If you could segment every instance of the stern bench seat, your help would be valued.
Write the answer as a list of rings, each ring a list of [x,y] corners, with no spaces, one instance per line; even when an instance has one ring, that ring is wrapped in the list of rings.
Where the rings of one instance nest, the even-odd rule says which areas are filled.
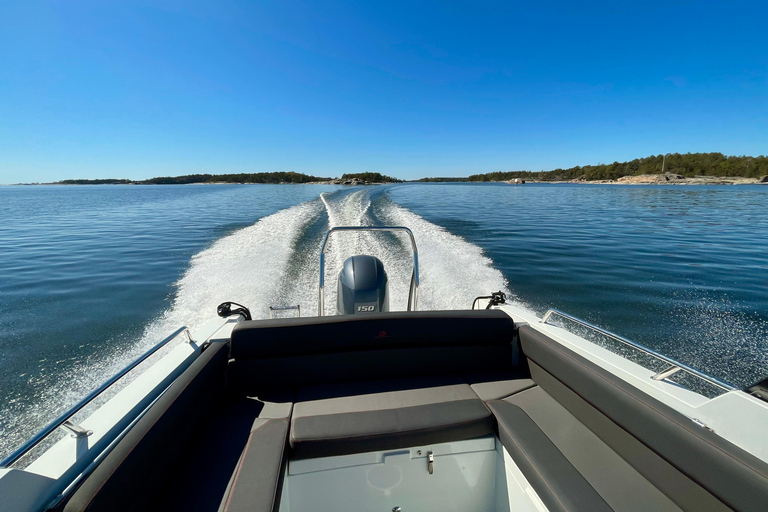
[[[534,385],[526,372],[513,367],[514,321],[502,311],[480,311],[387,313],[350,317],[291,318],[239,323],[233,331],[227,377],[234,394],[263,397],[276,390],[296,389],[290,419],[257,419],[221,504],[220,512],[247,510],[270,511],[279,508],[279,491],[286,459],[313,458],[409,447],[421,444],[456,441],[495,433],[495,420],[479,395],[497,398]],[[286,450],[286,436],[291,449]]]
[[[515,325],[509,316],[499,310],[398,312],[361,315],[278,319],[239,323],[232,332],[228,381],[237,392],[258,395],[266,390],[293,387],[297,390],[289,437],[293,458],[309,458],[404,447],[427,442],[443,442],[485,435],[494,432],[494,419],[478,396],[500,398],[531,385],[527,372],[516,372],[514,347]]]

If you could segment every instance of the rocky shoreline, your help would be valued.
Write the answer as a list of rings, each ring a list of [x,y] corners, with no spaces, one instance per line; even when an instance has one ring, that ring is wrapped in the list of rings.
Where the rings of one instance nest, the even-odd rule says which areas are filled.
[[[530,183],[564,183],[597,184],[636,185],[647,185],[651,184],[664,185],[745,185],[764,184],[768,185],[768,175],[760,178],[730,177],[701,176],[691,177],[686,177],[672,173],[666,173],[664,174],[647,174],[635,176],[626,176],[613,180],[594,180],[588,181],[582,178],[578,179],[563,181],[549,181],[527,180]],[[505,183],[516,184],[514,180],[510,180]]]
[[[343,179],[335,178],[335,179],[320,181],[310,182],[304,183],[311,185],[382,185],[386,183],[384,182],[368,181],[355,178],[345,180]]]

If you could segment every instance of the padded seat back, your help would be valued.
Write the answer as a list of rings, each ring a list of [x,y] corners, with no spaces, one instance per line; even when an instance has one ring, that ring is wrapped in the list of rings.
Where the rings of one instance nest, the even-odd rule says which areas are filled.
[[[509,370],[512,366],[514,323],[508,315],[499,310],[461,311],[405,312],[359,315],[283,319],[242,322],[236,326],[232,333],[229,369],[229,383],[238,390],[251,394],[267,389],[375,379],[458,373]]]

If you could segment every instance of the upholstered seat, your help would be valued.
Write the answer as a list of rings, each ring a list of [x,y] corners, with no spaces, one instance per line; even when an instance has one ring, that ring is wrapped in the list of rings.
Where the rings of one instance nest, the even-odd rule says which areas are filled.
[[[285,453],[288,418],[257,418],[254,422],[249,438],[225,493],[219,509],[220,512],[271,512],[278,509],[283,472],[286,461]]]
[[[451,384],[435,379],[414,384],[412,379],[358,383],[339,386],[318,386],[299,390],[291,422],[290,441],[294,458],[311,458],[390,449],[467,439],[494,433],[494,420],[487,408],[467,384]]]

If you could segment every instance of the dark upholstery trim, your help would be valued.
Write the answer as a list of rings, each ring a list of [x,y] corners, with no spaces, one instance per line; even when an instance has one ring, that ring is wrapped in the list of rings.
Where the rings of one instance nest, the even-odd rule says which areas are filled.
[[[216,343],[209,346],[178,378],[73,493],[64,507],[65,512],[72,512],[89,510],[98,511],[130,512],[149,508],[162,494],[169,466],[179,459],[197,434],[197,427],[215,407],[223,393],[227,358],[227,349],[225,343]]]
[[[223,512],[272,512],[279,509],[280,497],[285,465],[287,459],[285,449],[287,443],[288,419],[271,419],[265,420],[257,419],[234,474],[230,485],[219,510]]]
[[[239,322],[232,332],[231,357],[235,359],[267,358],[350,351],[375,350],[384,348],[449,346],[464,345],[511,345],[515,327],[512,319],[501,310],[395,312],[375,314],[292,318]]]
[[[488,405],[498,421],[499,435],[503,445],[543,502],[551,512],[612,512],[611,508],[525,412],[517,406],[504,401],[488,401]]]
[[[524,354],[566,385],[578,395],[683,473],[735,510],[746,512],[764,512],[768,497],[768,464],[713,433],[699,427],[688,418],[582,357],[529,326],[522,326],[519,331]]]
[[[494,419],[481,400],[471,399],[383,410],[333,414],[293,418],[290,439],[294,459],[332,456],[400,448],[468,439],[494,433]]]

